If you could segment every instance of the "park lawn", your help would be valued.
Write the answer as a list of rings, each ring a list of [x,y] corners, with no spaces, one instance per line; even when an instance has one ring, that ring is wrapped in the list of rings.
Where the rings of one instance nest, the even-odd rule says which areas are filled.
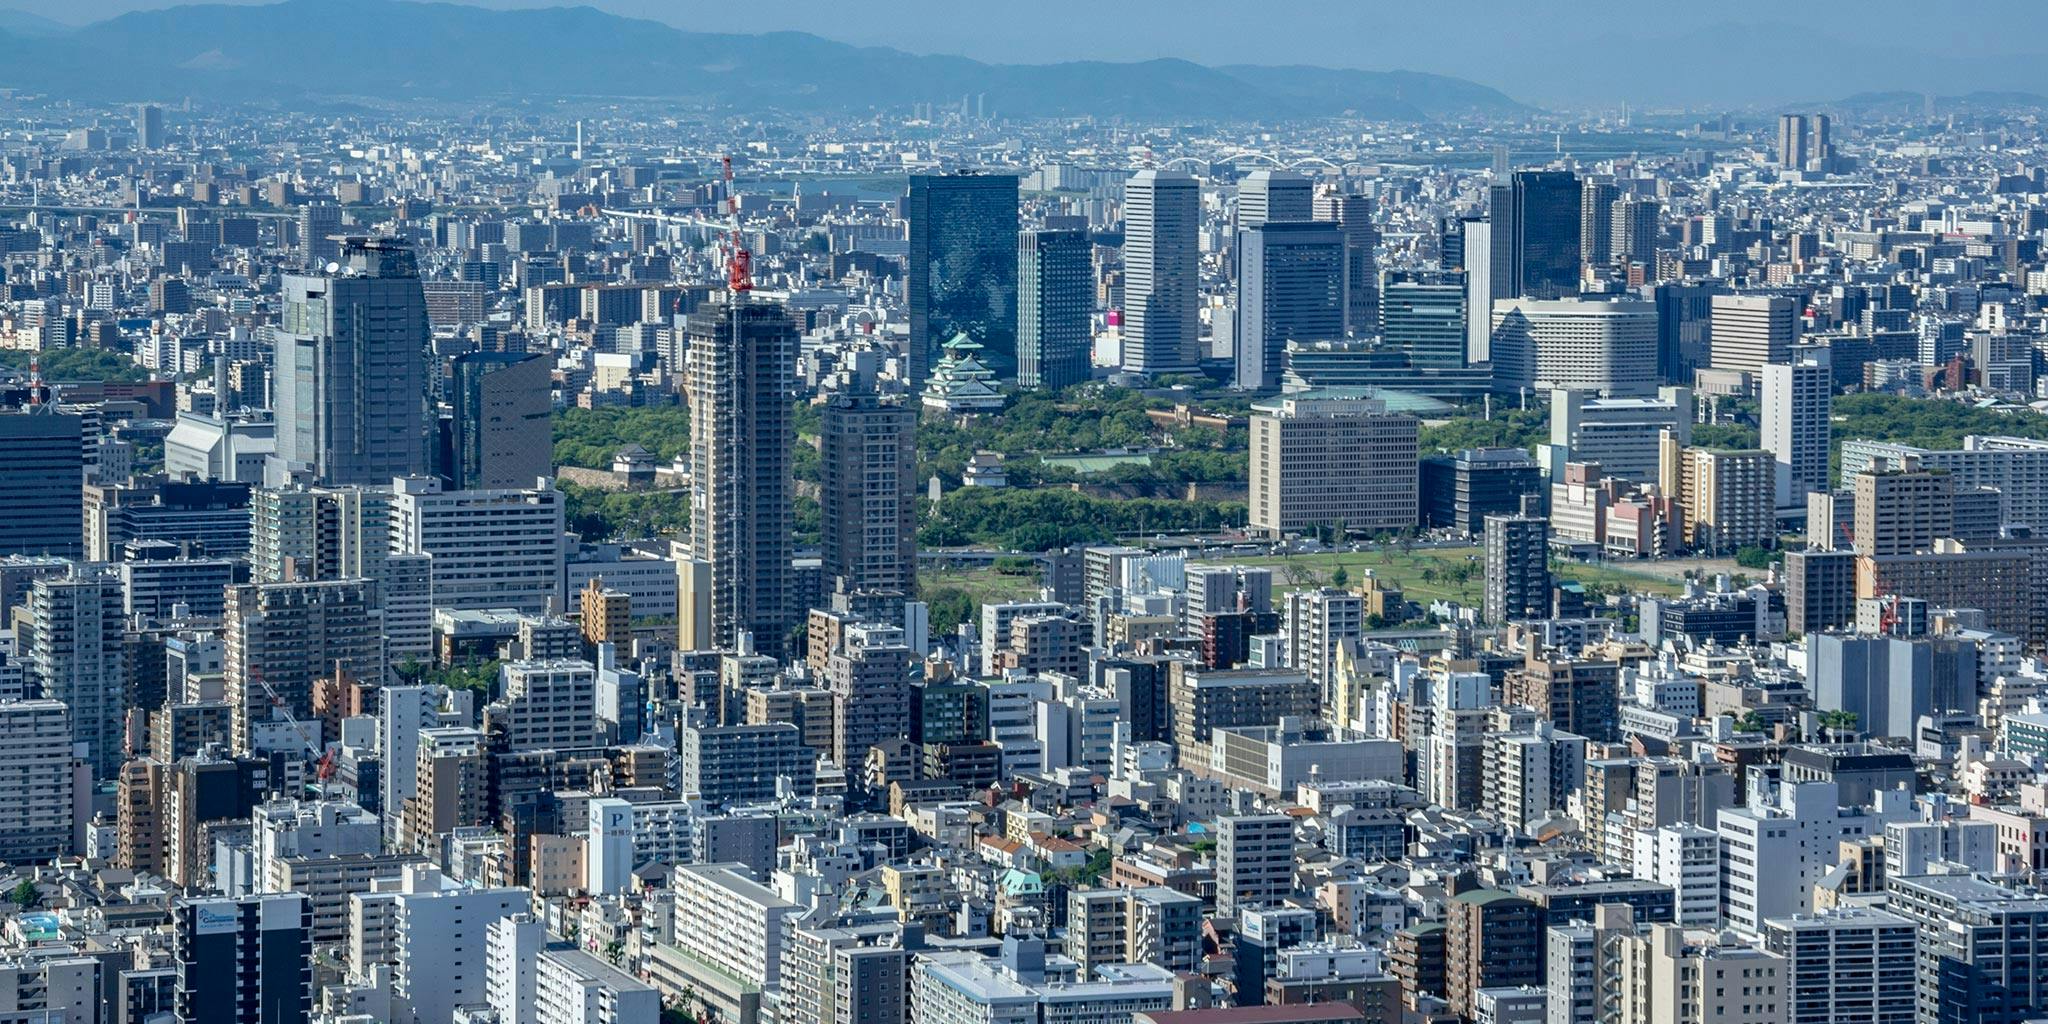
[[[1675,596],[1683,593],[1683,585],[1680,581],[1628,568],[1622,563],[1603,563],[1553,562],[1553,574],[1582,583],[1590,588],[1652,596]]]
[[[1270,567],[1276,572],[1275,589],[1282,592],[1331,584],[1337,567],[1345,569],[1348,587],[1361,587],[1369,574],[1400,587],[1406,599],[1425,605],[1440,598],[1475,607],[1483,601],[1484,581],[1479,547],[1419,548],[1404,553],[1396,545],[1358,552],[1323,552],[1293,555],[1230,559],[1247,565]],[[1452,575],[1458,568],[1471,565],[1471,575],[1461,583]]]
[[[919,594],[930,595],[951,589],[965,592],[977,607],[988,604],[1038,600],[1042,580],[1037,571],[1024,575],[1011,575],[998,572],[991,567],[971,569],[921,569],[918,574]]]

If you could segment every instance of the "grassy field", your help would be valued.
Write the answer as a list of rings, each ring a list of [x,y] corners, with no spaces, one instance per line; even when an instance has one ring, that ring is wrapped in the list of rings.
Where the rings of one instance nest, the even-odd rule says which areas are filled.
[[[1332,552],[1242,560],[1248,564],[1270,566],[1280,574],[1275,587],[1283,591],[1330,584],[1338,567],[1345,569],[1349,586],[1359,586],[1368,573],[1401,586],[1407,599],[1423,605],[1443,598],[1474,607],[1483,602],[1484,574],[1481,549],[1476,547],[1420,548],[1405,553],[1392,547],[1362,552]],[[1683,584],[1677,579],[1612,564],[1566,563],[1554,563],[1557,575],[1597,589],[1655,595],[1680,594]],[[1460,567],[1471,566],[1470,578],[1458,579]]]
[[[1025,575],[1011,575],[997,572],[992,568],[974,569],[924,569],[917,574],[920,594],[929,595],[945,590],[958,590],[966,593],[977,606],[985,604],[1037,600],[1041,580],[1036,573]]]

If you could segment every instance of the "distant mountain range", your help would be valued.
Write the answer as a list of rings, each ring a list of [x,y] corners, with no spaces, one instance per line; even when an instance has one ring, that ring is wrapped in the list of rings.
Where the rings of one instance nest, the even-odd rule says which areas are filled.
[[[265,6],[196,5],[127,14],[70,31],[33,16],[0,11],[0,86],[94,99],[416,99],[462,100],[570,96],[665,98],[749,110],[860,111],[979,97],[991,114],[1179,119],[1323,117],[1348,113],[1377,119],[1420,120],[1476,114],[1510,114],[1527,109],[1497,90],[1458,78],[1414,72],[1254,66],[1210,67],[1179,60],[1011,65],[850,45],[796,32],[747,35],[694,32],[581,7],[511,10],[399,0],[290,0]]]

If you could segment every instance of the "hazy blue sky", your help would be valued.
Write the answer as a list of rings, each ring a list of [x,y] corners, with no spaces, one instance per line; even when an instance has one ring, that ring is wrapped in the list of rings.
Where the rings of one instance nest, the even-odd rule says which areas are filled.
[[[1246,62],[1424,70],[1466,76],[1535,102],[1665,101],[1758,102],[1834,97],[1881,88],[1952,93],[1988,88],[2034,89],[2048,16],[2045,0],[1634,0],[1291,0],[1281,3],[1213,0],[758,0],[719,4],[695,0],[589,0],[596,7],[694,30],[731,31],[802,30],[848,42],[1017,62],[1081,59],[1132,60],[1171,56],[1215,64]],[[76,24],[141,7],[172,6],[163,0],[0,0],[6,5]],[[490,7],[550,6],[549,0],[479,0]]]

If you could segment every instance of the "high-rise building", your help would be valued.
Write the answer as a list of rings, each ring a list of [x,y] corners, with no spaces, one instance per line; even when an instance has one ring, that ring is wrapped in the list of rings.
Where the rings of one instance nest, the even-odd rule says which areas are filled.
[[[1217,914],[1231,917],[1248,908],[1278,904],[1294,892],[1294,821],[1289,816],[1277,815],[1224,816],[1217,820],[1216,854]]]
[[[1828,171],[1834,155],[1831,140],[1831,119],[1825,114],[1793,114],[1780,115],[1777,161],[1779,169],[1794,171]]]
[[[513,488],[478,490],[447,490],[437,477],[415,476],[387,482],[393,486],[390,508],[390,550],[393,555],[430,556],[434,607],[468,610],[508,608],[535,615],[562,598],[564,499],[545,476]]]
[[[1463,450],[1422,460],[1419,466],[1424,526],[1435,528],[1451,528],[1476,537],[1485,531],[1484,519],[1492,515],[1514,515],[1522,510],[1524,495],[1540,495],[1544,487],[1540,465],[1525,448],[1500,447]]]
[[[33,406],[23,412],[0,411],[0,449],[8,454],[0,463],[0,555],[51,555],[74,558],[83,555],[85,465],[81,416],[58,412],[54,405]]]
[[[451,461],[446,474],[454,490],[530,487],[537,478],[553,475],[551,420],[551,363],[545,355],[520,353],[474,352],[458,356],[452,363],[452,388],[454,413]]]
[[[1653,303],[1626,301],[1607,302],[1578,300],[1536,301],[1520,299],[1496,302],[1491,311],[1492,325],[1491,349],[1497,390],[1511,392],[1518,388],[1584,390],[1612,397],[1649,397],[1657,388],[1658,318]]]
[[[337,261],[343,253],[343,245],[335,238],[342,233],[343,219],[341,208],[333,203],[315,202],[303,205],[299,211],[297,221],[299,251],[302,255],[304,268],[313,275],[321,273],[327,263]]]
[[[1652,198],[1628,196],[1616,200],[1612,208],[1610,234],[1611,258],[1625,266],[1641,264],[1654,275],[1662,212],[1661,204]]]
[[[1729,554],[1744,546],[1774,546],[1777,537],[1774,494],[1774,464],[1769,451],[1728,451],[1686,447],[1668,433],[1663,440],[1659,481],[1660,491],[1678,503],[1682,521],[1681,542],[1696,550]]]
[[[791,566],[790,408],[798,329],[782,306],[734,295],[705,305],[687,319],[686,395],[691,409],[691,559],[709,567],[710,638],[719,649],[738,649],[740,633],[751,633],[760,651],[780,651],[798,618]],[[1005,246],[1014,259],[1014,225]]]
[[[910,385],[918,389],[941,357],[941,346],[962,332],[983,346],[981,359],[1002,380],[1014,380],[1017,374],[1018,177],[1000,173],[912,174],[904,210],[910,227],[906,274],[910,324],[909,357]]]
[[[901,628],[890,625],[854,624],[846,627],[840,649],[827,658],[823,682],[832,693],[835,706],[835,732],[832,754],[836,763],[852,772],[865,763],[868,750],[879,743],[909,735],[911,702],[909,667],[913,656]]]
[[[1487,515],[1484,521],[1484,544],[1486,579],[1483,607],[1485,621],[1493,624],[1549,617],[1550,611],[1551,575],[1548,564],[1549,520],[1539,515],[1538,514]]]
[[[1198,308],[1200,293],[1198,234],[1200,226],[1200,183],[1192,176],[1177,172],[1144,169],[1128,179],[1124,189],[1125,234],[1124,253],[1125,295],[1122,366],[1131,372],[1155,374],[1193,371],[1201,359]]]
[[[1583,390],[1554,391],[1550,397],[1550,442],[1543,449],[1549,456],[1548,470],[1555,478],[1566,462],[1597,463],[1606,475],[1643,483],[1655,482],[1659,471],[1662,435],[1668,431],[1683,444],[1690,440],[1694,411],[1690,388],[1660,388],[1656,398],[1602,398]]]
[[[1384,347],[1406,353],[1412,367],[1465,367],[1467,350],[1467,286],[1463,275],[1456,272],[1410,272],[1388,272],[1377,299],[1381,343]]]
[[[122,759],[126,704],[127,652],[124,642],[124,597],[119,576],[101,569],[76,568],[68,575],[37,578],[28,593],[29,626],[23,642],[29,677],[38,685],[40,697],[62,701],[70,710],[71,741],[85,745],[85,758],[99,780],[112,779]]]
[[[74,802],[85,795],[81,788],[91,786],[90,773],[72,757],[71,713],[62,701],[51,699],[22,700],[0,699],[0,792],[7,793],[7,800],[0,804],[0,859],[21,864],[44,862],[83,851],[76,849]]]
[[[1767,951],[1783,958],[1787,1022],[1856,1022],[1860,1024],[1911,1024],[1916,1018],[1917,929],[1911,920],[1878,909],[1845,906],[1815,914],[1766,920],[1764,934]]]
[[[2037,1014],[2048,998],[2048,898],[2037,891],[2015,889],[1971,873],[1886,878],[1885,910],[1912,921],[1918,929],[1915,1020],[1977,1024],[2025,1020]]]
[[[1613,180],[1586,178],[1581,183],[1581,224],[1580,228],[1582,261],[1590,267],[1605,267],[1611,263],[1614,255],[1614,208],[1619,196],[1619,190]]]
[[[1787,363],[1770,363],[1762,367],[1761,446],[1773,454],[1775,465],[1775,501],[1779,508],[1804,508],[1808,493],[1827,490],[1833,381],[1829,350],[1821,346],[1797,350]]]
[[[1477,990],[1505,986],[1543,984],[1545,915],[1543,909],[1529,899],[1498,889],[1474,889],[1459,894],[1448,901],[1445,911],[1445,996],[1452,1012],[1471,1014]]]
[[[393,477],[418,475],[428,471],[425,425],[426,353],[429,337],[424,297],[412,250],[393,239],[350,239],[343,249],[344,271],[285,277],[275,355],[276,457],[286,474],[309,473],[318,483],[387,485]]]
[[[1313,218],[1313,199],[1312,182],[1307,177],[1293,171],[1264,169],[1251,172],[1238,183],[1234,226],[1239,232],[1273,222],[1290,222],[1307,221]]]
[[[1251,420],[1250,493],[1250,528],[1270,536],[1322,526],[1368,535],[1404,530],[1417,522],[1419,505],[1416,449],[1417,423],[1414,417],[1388,412],[1380,400],[1333,393],[1310,392],[1258,405]]]
[[[1866,556],[1899,556],[1934,551],[1936,541],[1954,536],[1954,476],[1944,471],[1924,468],[1909,455],[1899,470],[1866,470],[1851,477],[1854,500],[1854,536],[1856,553]]]
[[[1282,645],[1287,666],[1308,676],[1321,695],[1325,706],[1334,706],[1338,673],[1338,652],[1345,643],[1363,635],[1366,617],[1364,599],[1357,593],[1332,587],[1292,591],[1286,595],[1282,615]],[[1338,708],[1337,720],[1344,722],[1351,709]]]
[[[373,608],[374,583],[360,578],[317,582],[248,584],[228,590],[222,636],[225,649],[223,696],[231,708],[233,746],[239,752],[251,751],[258,726],[271,721],[278,708],[299,722],[304,743],[318,747],[322,741],[318,719],[313,717],[312,692],[316,682],[339,671],[358,681],[380,684],[384,681],[385,660],[380,613]]]
[[[916,586],[914,409],[906,403],[865,391],[832,395],[822,410],[820,483],[822,574],[830,606],[860,618],[892,622],[900,616],[903,603],[914,596]]]
[[[686,724],[677,733],[681,791],[692,800],[700,799],[713,806],[778,799],[786,783],[789,793],[807,794],[815,787],[817,752],[803,743],[803,729],[787,721],[730,725]]]
[[[1344,240],[1345,315],[1344,322],[1347,335],[1367,334],[1379,320],[1379,277],[1377,252],[1380,236],[1373,219],[1374,207],[1371,197],[1362,194],[1327,191],[1315,196],[1315,219],[1337,223]]]
[[[163,107],[153,104],[139,104],[136,111],[137,148],[146,152],[161,149],[166,145],[166,137]]]
[[[1093,305],[1093,274],[1090,243],[1086,231],[1041,229],[1022,232],[1018,235],[1017,342],[1017,381],[1021,387],[1056,389],[1089,380],[1091,364],[1090,318]]]
[[[1555,300],[1578,295],[1581,266],[1581,183],[1575,174],[1568,171],[1517,171],[1506,181],[1491,186],[1491,243],[1489,255],[1496,298]],[[1468,268],[1473,260],[1468,241]]]
[[[1343,235],[1335,225],[1323,222],[1271,220],[1239,231],[1239,274],[1236,311],[1236,386],[1250,391],[1278,388],[1286,342],[1335,339],[1344,333],[1345,268]]]
[[[175,1020],[180,1024],[305,1024],[311,1019],[314,992],[311,902],[303,893],[277,893],[234,898],[208,897],[181,899],[172,905],[172,960],[175,970]]]
[[[1799,336],[1799,312],[1797,300],[1787,296],[1753,295],[1716,295],[1711,298],[1710,365],[1716,369],[1761,373],[1764,366],[1771,363],[1788,363]]]
[[[1785,554],[1786,583],[1784,587],[1788,633],[1803,634],[1845,627],[1853,621],[1855,613],[1856,553],[1845,549],[1790,551]],[[1822,523],[1808,528],[1830,529]]]
[[[1742,943],[1723,943],[1716,932],[1687,930],[1677,924],[1657,923],[1644,932],[1619,938],[1615,1003],[1617,1024],[1777,1024],[1787,1021],[1785,963],[1784,958]]]

